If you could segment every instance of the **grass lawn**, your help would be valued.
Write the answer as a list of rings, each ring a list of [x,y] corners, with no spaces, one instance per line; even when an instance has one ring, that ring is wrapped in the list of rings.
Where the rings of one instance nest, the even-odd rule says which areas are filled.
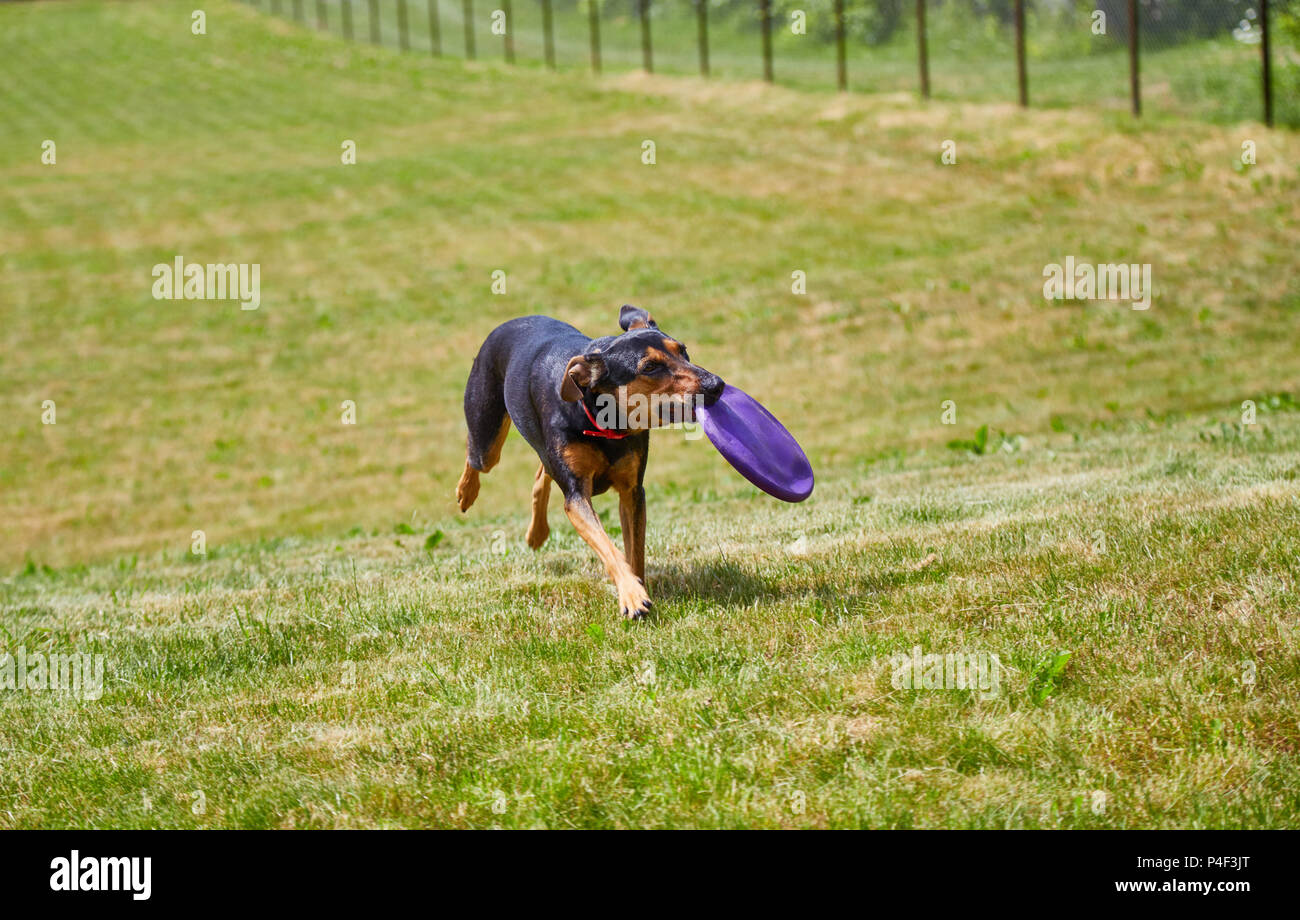
[[[206,3],[207,35],[191,35],[189,9],[159,2],[70,2],[0,6],[0,652],[102,654],[108,683],[100,700],[0,689],[0,827],[467,826],[1279,827],[1300,824],[1300,347],[1300,170],[1294,133],[1107,112],[916,100],[910,93],[845,95],[671,76],[587,75],[408,55],[311,32],[228,0]],[[657,432],[648,475],[651,621],[624,623],[594,556],[553,506],[551,541],[537,554],[523,545],[535,458],[514,433],[468,516],[452,503],[464,451],[461,391],[475,348],[498,321],[538,311],[608,334],[624,301],[646,306],[699,362],[764,401],[804,443],[820,479],[810,501],[789,507],[750,488],[705,442]],[[151,268],[180,254],[188,261],[260,263],[262,305],[153,299]],[[1153,306],[1044,300],[1043,266],[1065,261],[1151,263]],[[914,649],[996,655],[1003,668],[998,694],[894,688],[890,657]],[[1243,140],[1257,144],[1257,166],[1240,164]],[[807,273],[807,295],[791,294],[793,271]],[[57,164],[41,164],[44,140],[57,142]]]

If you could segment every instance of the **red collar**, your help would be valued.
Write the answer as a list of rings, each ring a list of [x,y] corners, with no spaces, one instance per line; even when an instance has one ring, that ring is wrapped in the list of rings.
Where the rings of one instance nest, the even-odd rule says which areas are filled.
[[[620,433],[604,428],[598,423],[585,403],[585,398],[581,403],[583,410],[594,427],[594,430],[588,429],[583,431],[584,435],[616,440],[629,436],[630,432]]]

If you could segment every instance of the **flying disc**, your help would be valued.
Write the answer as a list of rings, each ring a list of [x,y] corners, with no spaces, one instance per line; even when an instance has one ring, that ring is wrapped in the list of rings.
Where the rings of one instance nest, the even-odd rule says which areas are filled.
[[[814,485],[813,471],[805,454],[795,439],[767,409],[743,391],[732,385],[727,385],[714,405],[696,407],[695,416],[719,453],[751,483],[771,495],[788,502],[801,502],[812,493]]]

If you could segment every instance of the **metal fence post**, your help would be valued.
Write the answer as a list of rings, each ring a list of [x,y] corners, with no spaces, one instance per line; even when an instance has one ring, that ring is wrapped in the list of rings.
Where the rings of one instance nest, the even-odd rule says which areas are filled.
[[[587,0],[589,8],[591,62],[594,74],[601,74],[600,14],[600,0]]]
[[[328,26],[327,9],[324,0],[316,0],[316,5],[317,27],[319,31],[328,31]]]
[[[404,52],[409,50],[408,18],[407,11],[407,0],[397,0],[398,25],[399,33],[399,49]]]
[[[473,15],[473,0],[463,0],[465,54],[467,59],[473,60],[476,55]]]
[[[1139,24],[1137,0],[1128,0],[1129,50],[1129,59],[1131,102],[1133,115],[1137,117],[1141,115],[1141,98],[1139,64]]]
[[[428,0],[427,5],[432,56],[441,57],[441,46],[439,4],[438,0]]]
[[[303,0],[293,0],[293,18],[298,22],[303,22]]]
[[[379,12],[378,11],[378,0],[369,0],[369,27],[370,39],[373,44],[380,44]]]
[[[1267,127],[1274,127],[1271,53],[1271,45],[1269,10],[1269,0],[1260,0],[1260,23],[1262,32],[1261,41],[1264,117]]]
[[[709,54],[708,21],[708,0],[696,0],[697,14],[697,25],[700,68],[702,76],[708,77],[710,73]]]
[[[345,40],[352,41],[354,37],[353,26],[353,19],[352,0],[342,0],[342,15],[343,33]]]
[[[556,69],[552,8],[551,0],[542,0],[542,7],[544,42],[544,57],[547,67],[553,70]]]
[[[921,91],[923,98],[930,98],[930,87],[926,33],[925,14],[926,0],[916,0],[916,7],[918,38],[918,51]]]
[[[844,17],[844,0],[835,0],[834,8],[837,54],[837,86],[840,91],[847,91],[846,39]]]
[[[648,73],[653,73],[653,58],[651,34],[649,16],[650,0],[638,0],[640,16],[642,52],[643,56],[643,69]]]
[[[1028,93],[1025,39],[1025,27],[1024,0],[1015,0],[1014,15],[1015,24],[1017,69],[1019,97],[1019,102],[1022,107],[1028,107]]]
[[[774,81],[772,54],[771,18],[771,0],[759,0],[759,7],[761,24],[763,71],[765,81],[770,82]]]

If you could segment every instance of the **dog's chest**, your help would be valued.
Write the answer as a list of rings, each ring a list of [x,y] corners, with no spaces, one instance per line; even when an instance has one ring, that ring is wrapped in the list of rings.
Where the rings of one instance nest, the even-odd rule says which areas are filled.
[[[583,441],[567,445],[563,450],[565,462],[574,473],[580,477],[591,481],[593,495],[601,494],[612,488],[620,493],[636,488],[640,464],[640,455],[630,450],[611,458],[606,452],[595,445]]]

